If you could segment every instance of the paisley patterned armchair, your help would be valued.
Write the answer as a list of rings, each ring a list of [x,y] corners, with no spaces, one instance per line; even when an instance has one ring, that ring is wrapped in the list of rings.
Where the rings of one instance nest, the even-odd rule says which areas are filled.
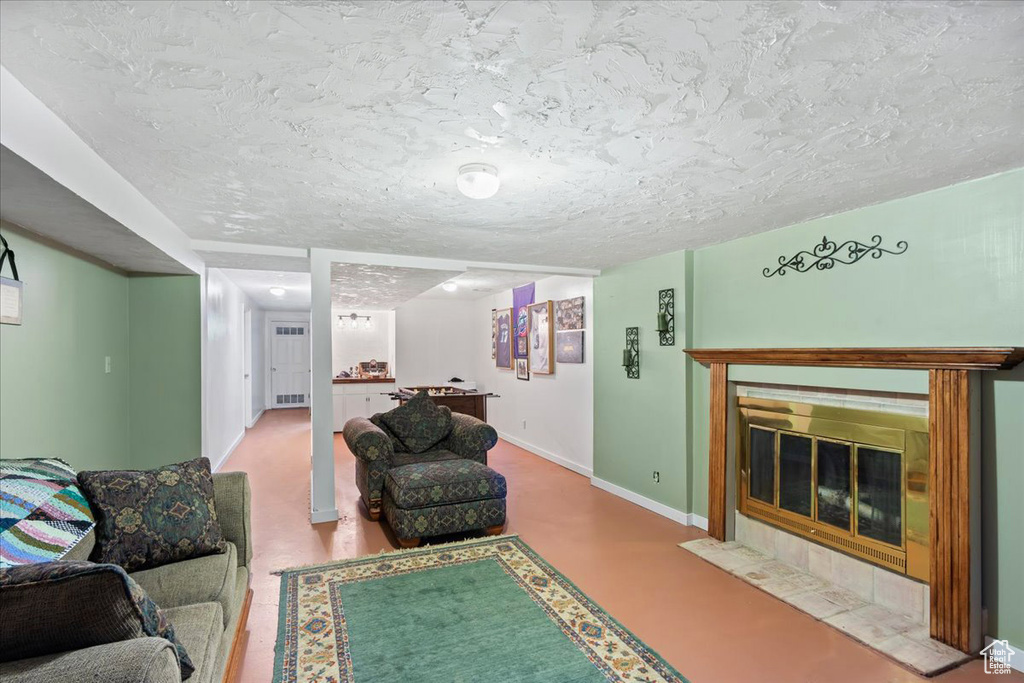
[[[356,458],[355,470],[357,487],[371,519],[378,520],[381,512],[385,476],[390,468],[414,463],[464,459],[487,465],[487,451],[495,445],[498,437],[493,427],[475,417],[451,412],[447,406],[437,406],[424,391],[405,404],[385,413],[379,413],[369,418],[353,418],[344,425],[343,435],[347,445]]]

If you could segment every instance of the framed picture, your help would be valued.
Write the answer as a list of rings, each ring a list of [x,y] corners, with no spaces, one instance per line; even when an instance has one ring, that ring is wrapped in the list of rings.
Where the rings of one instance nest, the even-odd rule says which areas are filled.
[[[492,309],[492,350],[491,348],[492,355],[492,359],[496,359],[497,353],[497,313],[496,309]]]
[[[529,366],[529,362],[528,358],[517,358],[515,361],[516,375],[517,379],[527,381],[530,379]]]
[[[577,330],[581,330],[585,328],[584,312],[584,297],[576,297],[557,301],[555,305],[556,325],[556,331]]]
[[[553,302],[549,300],[528,306],[528,319],[529,367],[530,371],[536,374],[554,374],[554,334],[553,330],[554,316]]]
[[[496,330],[496,367],[511,370],[513,366],[512,363],[512,336],[513,332],[512,323],[512,308],[496,309],[496,320],[495,324]]]
[[[557,363],[578,364],[584,363],[584,330],[567,330],[556,332],[556,359]]]

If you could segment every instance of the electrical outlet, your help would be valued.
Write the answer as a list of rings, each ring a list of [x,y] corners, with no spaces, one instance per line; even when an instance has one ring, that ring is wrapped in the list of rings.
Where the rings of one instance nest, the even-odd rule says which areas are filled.
[[[654,471],[653,474],[653,479],[656,483],[660,483],[660,472],[658,471]]]
[[[524,430],[527,429],[527,422],[524,418],[524,420],[522,420],[522,427]]]
[[[111,357],[106,356],[104,366],[105,374],[109,374],[112,372],[112,368]]]

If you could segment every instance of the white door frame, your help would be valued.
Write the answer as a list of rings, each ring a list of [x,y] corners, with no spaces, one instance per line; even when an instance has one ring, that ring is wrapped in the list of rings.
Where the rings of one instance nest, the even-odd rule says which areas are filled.
[[[291,312],[266,311],[264,317],[264,373],[265,381],[264,385],[265,391],[264,405],[266,410],[274,409],[276,405],[273,399],[273,374],[271,369],[273,361],[273,328],[279,323],[289,323],[302,322],[307,324],[308,338],[312,338],[309,311]]]
[[[243,344],[243,388],[244,406],[243,410],[244,422],[247,428],[251,428],[253,424],[252,393],[252,310],[247,304],[244,308],[243,323],[244,327]]]

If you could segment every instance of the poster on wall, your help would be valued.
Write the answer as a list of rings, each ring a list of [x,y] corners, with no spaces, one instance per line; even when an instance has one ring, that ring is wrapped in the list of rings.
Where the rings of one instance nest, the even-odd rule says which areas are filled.
[[[529,336],[529,369],[536,374],[554,374],[554,357],[553,304],[551,300],[528,306]]]
[[[568,330],[556,332],[556,360],[559,363],[580,364],[584,362],[584,330]]]
[[[556,331],[581,330],[585,328],[584,313],[584,297],[577,297],[573,298],[560,300],[555,303],[556,317]]]
[[[497,347],[497,313],[496,309],[492,309],[492,347],[491,351],[492,355],[492,359],[496,359]]]
[[[497,331],[496,348],[496,367],[512,370],[512,309],[500,309],[496,311],[496,327]]]
[[[528,358],[519,358],[515,360],[516,368],[516,377],[520,380],[529,381],[529,371]]]
[[[527,309],[529,305],[534,303],[535,289],[535,283],[530,283],[513,289],[513,317],[515,345],[513,350],[514,358],[528,358],[528,314]]]
[[[555,302],[556,331],[555,346],[556,363],[582,364],[584,360],[584,333],[585,322],[584,313],[584,297],[571,298]]]

